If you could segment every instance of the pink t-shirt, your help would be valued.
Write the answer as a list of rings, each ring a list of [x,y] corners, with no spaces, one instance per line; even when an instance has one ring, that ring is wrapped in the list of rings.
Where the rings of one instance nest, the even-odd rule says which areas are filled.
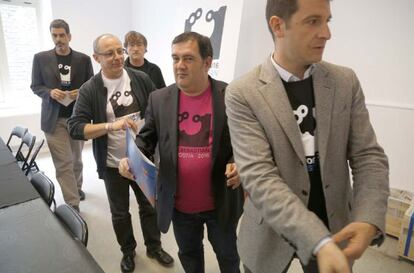
[[[178,155],[178,178],[175,207],[178,211],[186,213],[194,213],[212,210],[214,209],[214,201],[211,186],[211,171],[212,131],[212,125],[213,121],[212,112],[212,91],[210,85],[203,93],[197,96],[187,96],[184,92],[180,91],[179,104],[178,126],[179,130]]]

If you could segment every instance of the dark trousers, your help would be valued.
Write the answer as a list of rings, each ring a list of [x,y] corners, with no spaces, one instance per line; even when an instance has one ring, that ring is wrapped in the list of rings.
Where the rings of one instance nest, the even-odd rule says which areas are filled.
[[[127,254],[133,252],[137,245],[134,237],[131,216],[129,212],[129,187],[131,186],[135,194],[139,207],[139,216],[144,240],[147,250],[151,252],[161,249],[160,232],[158,228],[156,211],[155,210],[148,201],[136,183],[123,177],[119,174],[118,169],[112,168],[108,168],[104,180],[108,199],[112,216],[112,222],[118,243],[121,247],[122,253]]]
[[[204,250],[203,246],[204,230],[204,223],[207,227],[208,238],[216,255],[221,273],[240,273],[239,267],[240,261],[236,245],[236,234],[237,222],[232,226],[228,226],[226,231],[219,227],[216,215],[214,211],[191,214],[184,213],[174,210],[172,221],[173,225],[174,233],[179,249],[178,255],[182,265],[186,273],[204,273]]]
[[[302,267],[304,273],[319,273],[317,264],[316,260],[311,260],[306,266],[302,264],[301,263]],[[244,267],[244,273],[255,273],[249,269],[245,266]],[[287,273],[290,267],[290,265],[292,261],[290,261],[288,265],[282,273]]]

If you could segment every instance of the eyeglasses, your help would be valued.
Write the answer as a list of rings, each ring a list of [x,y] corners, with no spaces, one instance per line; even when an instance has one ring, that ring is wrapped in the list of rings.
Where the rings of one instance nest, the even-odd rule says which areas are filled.
[[[98,55],[105,56],[103,57],[110,58],[114,58],[116,54],[118,55],[122,55],[127,52],[126,51],[124,48],[120,48],[116,50],[106,51],[108,52],[95,53]]]

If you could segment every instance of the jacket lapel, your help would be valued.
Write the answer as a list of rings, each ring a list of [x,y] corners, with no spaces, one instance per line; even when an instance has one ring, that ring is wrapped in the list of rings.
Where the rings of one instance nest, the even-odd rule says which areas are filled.
[[[75,77],[75,76],[77,69],[72,69],[75,67],[80,68],[79,64],[78,63],[79,61],[78,56],[71,48],[72,53],[71,58],[71,68],[70,75],[71,85],[73,85]],[[73,89],[72,87],[71,89]]]
[[[212,95],[213,125],[213,135],[212,154],[212,158],[213,166],[221,143],[220,139],[224,124],[225,116],[224,117],[225,109],[224,100],[222,90],[218,90],[215,82],[211,79],[210,79],[212,91]]]
[[[174,87],[169,90],[169,94],[166,98],[165,106],[170,108],[164,109],[166,114],[171,121],[168,129],[168,133],[170,137],[171,157],[174,169],[177,170],[178,146],[178,112],[179,94],[179,90],[175,84]]]
[[[335,92],[334,81],[328,78],[328,72],[321,64],[317,64],[313,77],[316,116],[317,148],[319,152],[319,156],[321,169],[321,173],[323,173],[323,168],[326,156],[327,146],[330,133],[332,112]]]
[[[287,136],[293,148],[301,161],[305,164],[305,155],[301,138],[296,120],[293,114],[293,111],[282,82],[279,75],[271,62],[270,58],[262,65],[262,69],[260,72],[259,80],[265,84],[258,89],[274,115],[279,122],[283,130]]]
[[[60,74],[58,66],[57,57],[54,49],[53,49],[49,51],[50,60],[49,64],[50,63],[52,70],[60,86],[61,80]]]

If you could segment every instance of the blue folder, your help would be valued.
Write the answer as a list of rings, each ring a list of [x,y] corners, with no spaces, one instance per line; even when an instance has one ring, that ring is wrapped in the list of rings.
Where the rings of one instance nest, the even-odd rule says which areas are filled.
[[[132,130],[129,128],[127,128],[126,133],[126,145],[127,147],[126,154],[128,158],[130,170],[134,177],[135,181],[138,185],[146,197],[153,207],[155,207],[156,193],[156,183],[157,175],[158,171],[156,167],[139,149],[135,143]]]

